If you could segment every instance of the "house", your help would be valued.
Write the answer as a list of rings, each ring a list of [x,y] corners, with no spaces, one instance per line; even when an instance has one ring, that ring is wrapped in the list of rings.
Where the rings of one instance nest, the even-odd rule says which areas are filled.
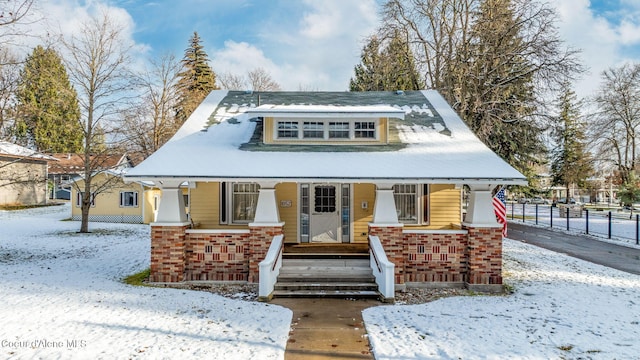
[[[92,188],[96,189],[89,214],[89,221],[96,222],[135,223],[150,223],[154,221],[161,195],[160,190],[151,182],[138,181],[125,183],[122,178],[124,173],[132,167],[132,162],[128,154],[105,154],[91,157],[91,161],[95,161],[99,170],[92,180]],[[81,205],[82,191],[84,191],[84,179],[81,175],[84,168],[84,156],[80,154],[59,154],[62,163],[55,166],[50,163],[50,168],[54,173],[59,186],[64,189],[69,189],[71,204],[71,219],[79,222],[82,216]],[[65,182],[65,177],[71,178]]]
[[[47,165],[48,161],[56,162],[55,158],[48,156],[18,145],[0,140],[0,205],[42,205],[47,203]]]
[[[108,170],[96,175],[93,180],[94,186],[98,187],[104,184],[108,184],[105,190],[98,193],[94,196],[89,214],[89,221],[96,222],[129,223],[149,224],[154,221],[160,200],[161,192],[151,183],[142,181],[125,183],[122,179],[122,172]],[[77,177],[71,193],[71,210],[72,220],[80,221],[82,216],[81,207],[82,190],[84,185],[84,179]]]
[[[384,299],[393,299],[395,291],[411,286],[465,286],[477,290],[499,291],[502,287],[502,234],[492,206],[492,192],[499,185],[526,184],[526,178],[487,148],[464,124],[437,91],[359,92],[246,92],[221,90],[212,92],[194,112],[171,140],[124,176],[126,181],[152,181],[162,190],[162,198],[156,220],[151,226],[151,281],[158,283],[194,281],[242,281],[258,283],[260,298],[267,300],[274,294],[283,260],[291,246],[306,247],[322,244],[335,249],[342,245],[361,244],[369,251],[368,266],[374,275],[378,290]],[[185,214],[180,186],[184,182],[190,183],[190,220]],[[470,189],[468,209],[463,219],[462,190],[465,185]]]

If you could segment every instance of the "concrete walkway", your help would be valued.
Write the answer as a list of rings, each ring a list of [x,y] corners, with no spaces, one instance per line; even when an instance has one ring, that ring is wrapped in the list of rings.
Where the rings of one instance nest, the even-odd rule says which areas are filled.
[[[362,311],[369,307],[381,305],[382,303],[376,300],[351,300],[328,298],[275,298],[269,303],[287,307],[293,311],[293,317],[290,334],[285,353],[285,360],[295,360],[302,359],[306,360],[339,359],[375,359],[371,353],[362,316]]]

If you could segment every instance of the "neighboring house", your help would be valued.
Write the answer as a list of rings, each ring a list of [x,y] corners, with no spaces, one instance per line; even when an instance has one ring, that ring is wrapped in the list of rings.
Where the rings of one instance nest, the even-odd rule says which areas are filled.
[[[73,180],[84,173],[84,154],[70,153],[54,153],[49,155],[58,160],[49,162],[48,175],[50,186],[49,199],[59,199],[70,200]],[[131,167],[134,165],[127,154],[117,154],[115,155],[101,155],[92,157],[91,160],[99,163],[101,169],[116,169],[124,167]]]
[[[89,214],[89,221],[96,222],[131,223],[141,223],[148,224],[155,220],[161,193],[152,183],[144,182],[137,182],[125,183],[122,179],[122,173],[115,171],[104,171],[94,177],[93,182],[97,185],[101,183],[109,182],[108,190],[99,193],[94,197]],[[82,192],[78,189],[83,189],[84,183],[83,178],[76,178],[71,195],[71,205],[72,220],[81,221],[81,202]]]
[[[370,250],[370,266],[382,297],[392,299],[394,290],[414,286],[464,286],[480,290],[502,290],[502,234],[492,206],[493,190],[500,185],[526,185],[526,178],[487,148],[464,124],[442,97],[435,91],[359,92],[246,92],[221,90],[212,92],[194,112],[172,139],[155,153],[125,174],[125,181],[152,181],[162,190],[162,199],[156,220],[151,226],[151,282],[215,281],[243,281],[259,283],[259,298],[268,299],[273,295],[282,261],[290,246],[309,247],[320,244],[337,249],[341,245],[362,244]],[[190,220],[185,213],[180,184],[190,182]],[[467,211],[463,220],[462,203],[463,184],[470,188]]]
[[[143,223],[153,222],[159,201],[160,191],[155,188],[152,183],[144,182],[125,183],[122,179],[122,174],[132,167],[132,162],[128,154],[116,154],[114,155],[98,155],[90,158],[95,164],[99,164],[92,182],[92,188],[97,189],[89,214],[89,221],[98,222]],[[56,185],[58,189],[68,190],[71,203],[71,214],[72,220],[82,220],[80,201],[84,185],[84,179],[82,175],[84,167],[84,156],[80,154],[57,154],[61,159],[60,164],[50,164],[50,171],[54,172],[50,178]]]
[[[0,205],[42,205],[47,203],[47,161],[56,162],[55,158],[39,153],[27,148],[14,144],[8,142],[0,141]]]

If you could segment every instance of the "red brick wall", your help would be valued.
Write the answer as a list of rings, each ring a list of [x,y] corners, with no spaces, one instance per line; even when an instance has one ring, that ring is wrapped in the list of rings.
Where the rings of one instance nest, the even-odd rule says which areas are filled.
[[[185,233],[187,226],[151,226],[151,267],[150,282],[179,282],[184,280],[184,263]]]
[[[467,249],[468,265],[468,271],[469,273],[467,282],[470,284],[502,284],[502,235],[501,228],[479,228],[467,227],[469,240],[469,244]]]
[[[405,284],[404,267],[405,255],[403,233],[403,229],[401,226],[387,227],[369,226],[369,235],[378,236],[379,239],[389,261],[395,265],[395,284]]]
[[[236,281],[247,281],[249,272],[249,233],[188,233],[185,248],[185,280]]]
[[[444,233],[440,234],[428,233],[404,233],[404,239],[405,249],[404,276],[406,282],[466,282],[467,268],[465,253],[467,242],[467,234],[463,233]]]
[[[264,227],[250,226],[249,260],[249,270],[248,281],[254,283],[259,282],[259,263],[265,258],[272,240],[274,236],[283,235],[283,226],[278,226]]]

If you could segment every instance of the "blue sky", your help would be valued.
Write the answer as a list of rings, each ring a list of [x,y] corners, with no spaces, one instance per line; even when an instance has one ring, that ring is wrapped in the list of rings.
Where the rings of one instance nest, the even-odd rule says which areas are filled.
[[[42,2],[41,9],[51,24],[72,33],[82,17],[98,8],[107,8],[123,20],[129,35],[139,50],[138,55],[145,58],[156,57],[165,52],[172,52],[181,59],[190,37],[197,30],[216,73],[243,74],[257,67],[264,67],[285,90],[311,89],[316,90],[346,90],[354,67],[358,62],[364,38],[373,32],[378,24],[379,4],[385,0],[165,0],[146,1],[125,0],[50,0]],[[577,93],[585,97],[598,88],[601,71],[626,61],[640,61],[640,0],[557,0],[549,2],[556,7],[560,21],[558,25],[560,37],[569,45],[582,50],[581,58],[590,71],[576,86]]]

